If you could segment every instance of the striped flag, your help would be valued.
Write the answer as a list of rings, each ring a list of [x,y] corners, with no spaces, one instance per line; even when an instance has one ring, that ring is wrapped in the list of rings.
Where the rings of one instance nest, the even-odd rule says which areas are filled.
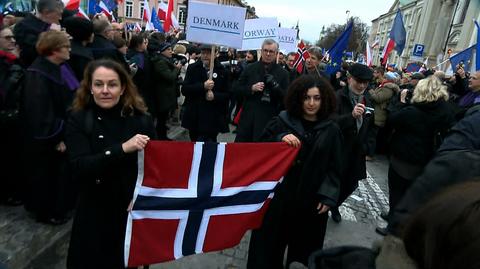
[[[382,55],[382,65],[386,65],[388,57],[393,49],[397,50],[398,55],[401,55],[405,46],[406,40],[406,33],[401,12],[400,9],[398,9],[390,32],[388,41],[384,48]]]
[[[247,230],[259,227],[275,188],[289,169],[299,150],[284,143],[203,143],[150,141],[145,150],[138,153],[138,177],[133,199],[133,206],[128,217],[125,245],[125,265],[131,267],[177,259],[184,256],[229,248],[238,244]]]
[[[299,44],[297,46],[297,53],[295,56],[294,61],[294,67],[297,71],[297,72],[301,74],[304,72],[305,64],[306,59],[310,58],[310,56],[303,42],[303,40],[301,40]]]

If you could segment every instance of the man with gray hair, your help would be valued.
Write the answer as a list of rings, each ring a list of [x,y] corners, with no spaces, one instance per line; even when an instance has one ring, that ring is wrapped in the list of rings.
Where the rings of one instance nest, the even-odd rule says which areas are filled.
[[[94,59],[100,59],[105,58],[113,60],[125,67],[126,72],[130,72],[130,68],[125,59],[117,50],[116,46],[113,43],[114,34],[114,30],[110,22],[106,20],[101,17],[98,17],[93,19],[93,26],[94,38],[93,42],[88,45],[92,51]]]
[[[24,67],[28,67],[34,60],[38,56],[35,47],[40,33],[52,29],[60,30],[60,23],[64,6],[63,2],[59,0],[38,0],[36,8],[36,15],[29,14],[15,26],[14,31],[15,38],[20,50],[20,59],[21,63]]]
[[[270,119],[278,114],[283,107],[283,101],[289,82],[289,77],[288,72],[275,62],[279,46],[277,42],[272,39],[265,39],[262,45],[260,61],[249,64],[233,87],[234,92],[239,96],[243,96],[245,99],[238,126],[235,142],[255,142],[259,141],[264,128]]]

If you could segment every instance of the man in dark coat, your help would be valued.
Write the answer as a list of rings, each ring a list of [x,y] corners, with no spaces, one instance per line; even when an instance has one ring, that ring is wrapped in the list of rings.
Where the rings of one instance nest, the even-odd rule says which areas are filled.
[[[120,54],[115,46],[112,41],[113,41],[114,31],[109,21],[105,19],[100,18],[94,20],[93,23],[94,38],[92,43],[88,44],[91,50],[95,59],[100,59],[105,58],[113,60],[125,67],[125,71],[129,72],[130,68],[125,59],[123,55]]]
[[[83,18],[77,17],[71,17],[64,20],[63,24],[66,28],[67,33],[72,37],[71,44],[71,55],[69,60],[66,62],[70,65],[76,77],[80,82],[83,78],[83,73],[90,61],[93,61],[93,55],[91,49],[87,45],[93,41],[93,23],[89,20]]]
[[[227,87],[228,83],[228,79],[225,68],[216,59],[215,61],[211,80],[208,73],[210,65],[211,49],[209,46],[201,46],[201,60],[189,65],[182,88],[182,92],[185,97],[184,107],[185,111],[182,120],[182,127],[188,129],[191,141],[205,141],[216,142],[218,133],[228,131],[226,112],[227,104],[228,106],[229,95]]]
[[[344,162],[345,169],[342,181],[338,206],[358,187],[358,180],[366,178],[366,166],[365,162],[366,152],[366,143],[368,130],[373,123],[374,119],[373,111],[371,111],[372,106],[367,89],[369,83],[373,76],[372,70],[367,66],[360,64],[353,64],[350,68],[347,74],[348,85],[341,90],[336,92],[337,108],[337,122],[341,128],[345,143]],[[338,208],[332,209],[332,217],[337,223],[342,219],[338,212]]]
[[[237,95],[245,97],[242,114],[241,114],[235,142],[254,142],[258,141],[268,121],[274,116],[278,115],[282,107],[283,99],[289,83],[289,77],[288,72],[279,65],[275,63],[278,50],[278,43],[271,39],[267,39],[262,43],[261,61],[248,65],[233,88],[234,91]]]
[[[38,55],[35,48],[38,38],[41,33],[50,29],[58,28],[60,31],[60,20],[62,17],[63,5],[62,1],[52,0],[39,0],[37,4],[37,11],[35,15],[29,13],[25,18],[15,25],[14,30],[15,39],[20,49],[20,60],[23,67],[26,68],[30,66]]]

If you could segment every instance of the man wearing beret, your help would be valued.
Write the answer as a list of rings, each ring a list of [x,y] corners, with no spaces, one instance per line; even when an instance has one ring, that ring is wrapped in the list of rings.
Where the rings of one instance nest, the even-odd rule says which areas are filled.
[[[373,76],[372,70],[365,65],[355,63],[351,66],[347,73],[347,84],[343,89],[336,91],[337,109],[337,122],[341,128],[345,143],[344,162],[344,172],[338,206],[358,187],[358,180],[366,178],[366,166],[365,162],[366,152],[366,143],[368,130],[373,123],[374,119],[374,115],[367,88]],[[342,220],[337,208],[332,208],[332,219],[337,222]]]

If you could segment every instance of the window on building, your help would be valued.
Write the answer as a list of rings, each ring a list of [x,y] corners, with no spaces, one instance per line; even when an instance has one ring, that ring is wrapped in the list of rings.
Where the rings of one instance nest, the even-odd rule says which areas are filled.
[[[144,2],[141,2],[140,5],[140,11],[139,18],[142,19],[143,19],[144,7]]]
[[[460,11],[461,13],[459,20],[458,24],[459,23],[463,23],[465,19],[468,8],[470,4],[470,0],[465,0],[463,6],[463,8],[461,10],[457,11],[458,12]]]
[[[125,1],[125,16],[128,18],[132,18],[133,16],[133,3],[134,2],[126,0],[128,1]]]
[[[185,25],[186,24],[187,14],[187,10],[186,6],[183,6],[179,5],[178,8],[178,13],[177,15],[179,24],[181,25]]]

